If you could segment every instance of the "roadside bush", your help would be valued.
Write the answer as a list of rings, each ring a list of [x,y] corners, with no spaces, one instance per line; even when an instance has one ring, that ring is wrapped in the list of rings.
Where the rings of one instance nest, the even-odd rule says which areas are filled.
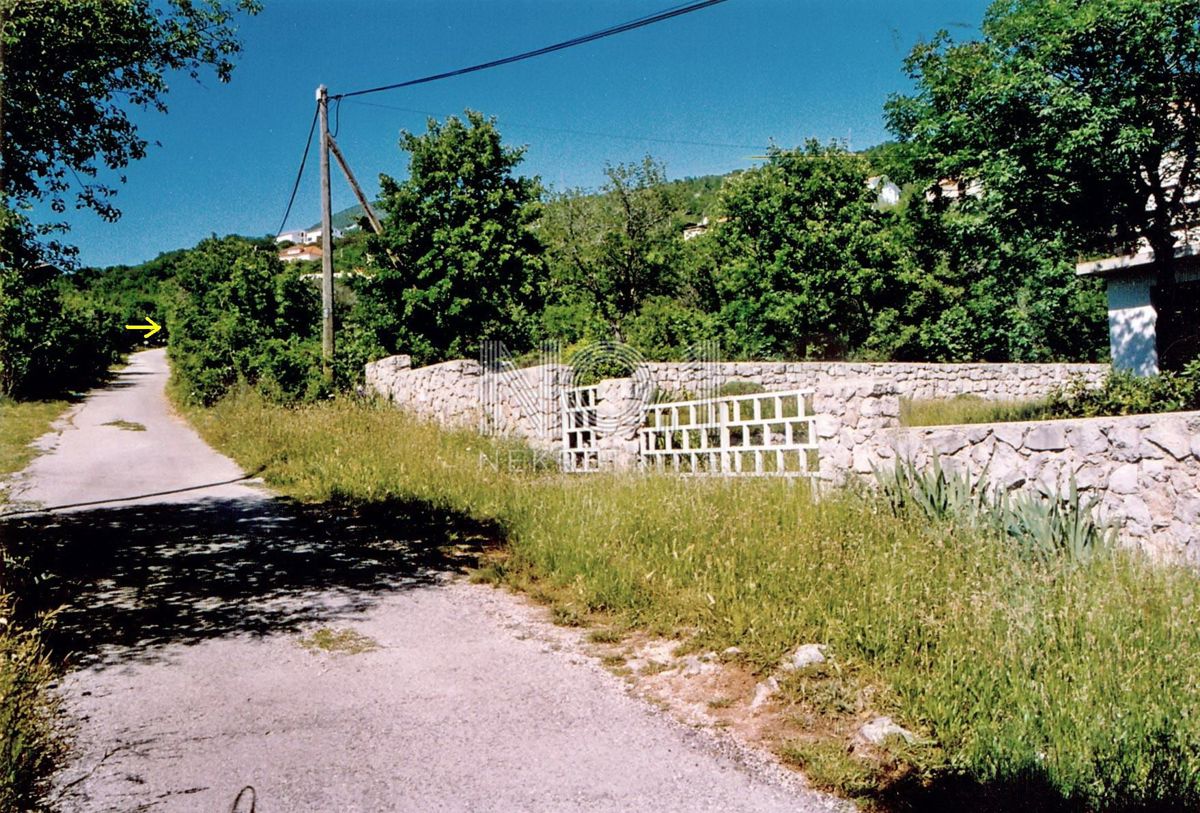
[[[87,388],[101,378],[112,363],[119,357],[121,337],[114,325],[113,314],[95,303],[67,296],[67,285],[60,270],[41,262],[37,255],[21,247],[31,238],[7,210],[0,208],[0,395],[24,398],[44,397]]]
[[[327,389],[317,381],[321,374],[318,337],[319,307],[316,288],[278,260],[274,247],[237,237],[204,240],[176,264],[178,290],[172,314],[172,330],[169,347],[176,388],[189,403],[213,404],[238,383],[257,385],[264,394],[288,403],[323,396]]]
[[[285,404],[316,400],[329,394],[331,386],[322,373],[321,349],[318,342],[300,340],[295,337],[285,339],[273,338],[260,344],[255,355],[248,364],[248,377],[253,379],[259,392],[273,402]]]

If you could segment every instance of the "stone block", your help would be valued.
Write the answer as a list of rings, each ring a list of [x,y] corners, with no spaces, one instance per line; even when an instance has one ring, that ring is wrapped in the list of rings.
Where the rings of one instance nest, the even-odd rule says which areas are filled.
[[[1108,488],[1113,494],[1132,494],[1138,491],[1139,470],[1137,465],[1133,463],[1128,463],[1115,469],[1109,477]]]
[[[1060,451],[1067,448],[1066,433],[1062,424],[1058,423],[1038,425],[1030,429],[1025,438],[1025,446],[1034,451]]]
[[[1191,455],[1191,440],[1186,433],[1182,422],[1176,421],[1163,421],[1155,425],[1144,434],[1144,439],[1155,446],[1161,448],[1177,460],[1182,460]]]

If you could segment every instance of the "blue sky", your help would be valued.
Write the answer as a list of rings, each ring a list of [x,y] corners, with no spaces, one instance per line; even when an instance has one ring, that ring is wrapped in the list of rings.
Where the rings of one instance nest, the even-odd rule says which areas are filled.
[[[857,149],[887,139],[881,108],[888,94],[910,87],[900,65],[911,46],[944,26],[957,37],[972,36],[988,3],[982,0],[733,0],[709,9],[575,49],[465,77],[344,101],[337,139],[360,181],[374,192],[380,172],[403,178],[407,163],[397,144],[400,129],[424,130],[425,111],[443,116],[469,107],[496,116],[506,142],[529,145],[523,172],[539,175],[550,187],[597,186],[606,162],[636,161],[648,153],[664,162],[671,178],[722,172],[750,165],[766,143],[793,146],[808,137],[846,139]],[[84,211],[69,216],[82,263],[92,265],[140,262],[168,249],[191,246],[210,233],[274,234],[284,210],[313,110],[315,86],[324,82],[335,93],[387,84],[520,52],[652,13],[675,4],[672,0],[439,0],[267,0],[264,12],[241,26],[245,50],[230,85],[174,77],[167,116],[147,112],[134,115],[147,137],[162,144],[130,169],[117,201],[125,216],[111,225]],[[319,219],[318,177],[314,151],[287,228],[304,227]],[[335,174],[334,211],[354,203],[350,191]]]

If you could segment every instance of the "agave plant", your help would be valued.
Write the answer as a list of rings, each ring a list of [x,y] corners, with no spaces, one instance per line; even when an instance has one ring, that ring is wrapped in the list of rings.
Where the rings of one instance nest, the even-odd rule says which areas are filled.
[[[1043,558],[1063,556],[1074,562],[1084,561],[1095,553],[1114,545],[1117,531],[1115,524],[1097,519],[1096,500],[1081,495],[1073,475],[1069,478],[1065,494],[1057,482],[1052,493],[1028,491],[1010,493],[989,486],[985,470],[977,477],[958,472],[947,472],[936,459],[928,469],[919,468],[912,460],[899,460],[893,468],[876,468],[874,474],[879,493],[891,512],[897,516],[911,513],[928,520],[984,529],[1019,545],[1031,555]]]

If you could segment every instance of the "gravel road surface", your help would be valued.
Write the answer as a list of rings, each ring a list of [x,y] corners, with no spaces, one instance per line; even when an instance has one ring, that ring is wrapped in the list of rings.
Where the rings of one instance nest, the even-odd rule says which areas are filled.
[[[77,729],[76,757],[57,779],[61,808],[68,811],[227,811],[241,788],[253,785],[257,813],[315,811],[814,811],[847,808],[800,786],[795,777],[709,731],[688,728],[633,695],[585,652],[580,633],[548,624],[544,611],[515,596],[461,579],[462,560],[446,553],[447,519],[409,505],[358,510],[295,506],[243,481],[236,464],[212,450],[170,409],[163,393],[168,370],[163,350],[138,353],[120,377],[72,411],[42,455],[18,478],[15,499],[76,509],[7,518],[0,527],[8,542],[51,575],[43,602],[67,605],[50,645],[72,665],[62,687]],[[353,634],[354,652],[333,652],[303,645],[317,629]],[[250,810],[248,791],[238,809]]]

